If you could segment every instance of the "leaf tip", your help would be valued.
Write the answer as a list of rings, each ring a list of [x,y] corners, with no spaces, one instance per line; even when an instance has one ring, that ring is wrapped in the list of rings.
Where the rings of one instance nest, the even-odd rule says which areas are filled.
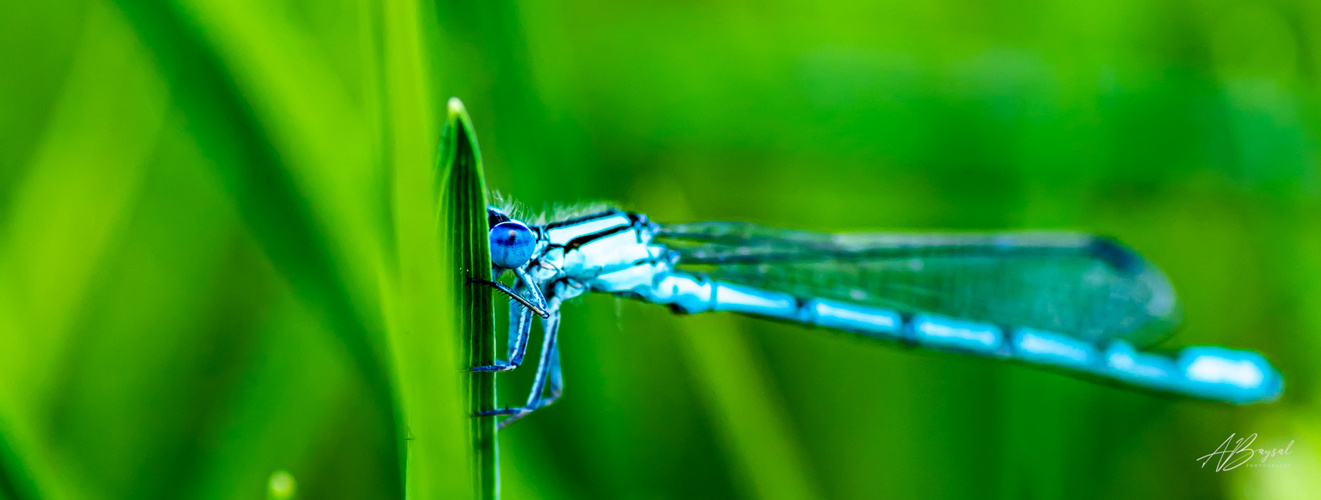
[[[447,103],[447,109],[449,117],[451,121],[458,117],[466,115],[467,113],[466,109],[461,100],[457,97],[450,97]]]

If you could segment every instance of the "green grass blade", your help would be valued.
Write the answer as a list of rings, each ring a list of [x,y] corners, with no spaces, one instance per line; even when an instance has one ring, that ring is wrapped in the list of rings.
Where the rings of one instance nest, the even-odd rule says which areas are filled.
[[[495,419],[470,419],[471,413],[495,407],[494,374],[465,374],[465,367],[493,362],[494,354],[494,311],[489,288],[467,285],[467,276],[485,276],[490,268],[486,216],[486,192],[475,136],[464,108],[457,99],[451,99],[434,170],[429,172],[413,161],[402,161],[406,151],[396,151],[396,224],[400,254],[400,294],[389,300],[397,305],[389,319],[408,442],[406,476],[408,499],[497,498],[498,490]]]
[[[490,287],[467,285],[467,277],[486,277],[491,267],[488,244],[487,195],[476,137],[466,110],[458,99],[450,99],[448,119],[442,133],[438,185],[442,211],[442,235],[452,238],[449,242],[452,276],[451,281],[460,314],[456,317],[456,329],[462,341],[462,359],[468,366],[489,365],[495,361],[494,310]],[[494,418],[473,418],[470,424],[470,437],[472,441],[472,475],[476,498],[489,499],[498,498],[498,467],[496,423]],[[469,373],[466,387],[470,412],[495,409],[495,375],[491,373]]]

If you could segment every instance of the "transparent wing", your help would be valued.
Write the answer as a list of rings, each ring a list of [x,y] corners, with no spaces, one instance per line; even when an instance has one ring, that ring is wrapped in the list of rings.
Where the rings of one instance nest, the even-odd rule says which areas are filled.
[[[926,312],[1007,326],[1020,326],[1058,332],[1093,342],[1122,339],[1144,348],[1166,337],[1179,321],[1180,308],[1170,283],[1157,268],[1132,250],[1108,238],[1073,232],[1028,232],[949,234],[833,234],[767,228],[748,223],[705,222],[663,225],[657,237],[679,254],[678,268],[733,283],[805,297],[818,297],[896,309],[902,312]]]

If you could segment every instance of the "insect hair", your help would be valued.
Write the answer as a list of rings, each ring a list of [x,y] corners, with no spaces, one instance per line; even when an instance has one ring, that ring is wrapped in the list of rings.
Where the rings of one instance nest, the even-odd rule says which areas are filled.
[[[616,204],[605,202],[590,202],[567,204],[555,203],[540,211],[530,210],[526,205],[511,198],[495,190],[492,194],[492,205],[503,211],[512,218],[530,225],[543,225],[548,223],[617,208]]]

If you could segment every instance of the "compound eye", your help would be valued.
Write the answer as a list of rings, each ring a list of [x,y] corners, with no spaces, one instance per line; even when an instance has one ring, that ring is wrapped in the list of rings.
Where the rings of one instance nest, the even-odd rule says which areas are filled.
[[[509,221],[499,223],[492,227],[489,233],[491,256],[492,262],[501,268],[512,269],[525,265],[530,259],[535,248],[536,243],[534,235],[526,225],[516,221]]]

